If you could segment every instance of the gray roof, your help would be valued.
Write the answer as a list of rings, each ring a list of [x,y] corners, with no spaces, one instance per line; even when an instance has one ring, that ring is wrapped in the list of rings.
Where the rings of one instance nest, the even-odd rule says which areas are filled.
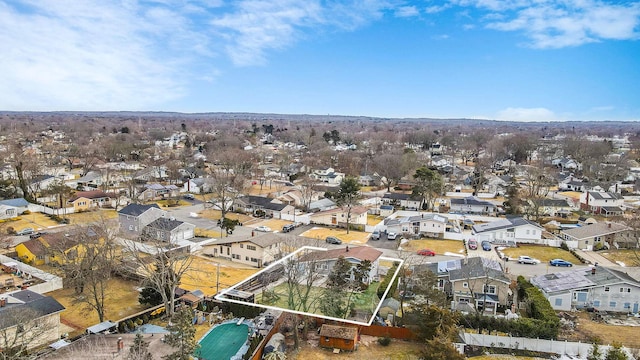
[[[531,283],[542,290],[546,293],[553,293],[566,292],[575,289],[579,289],[600,286],[611,285],[621,283],[628,283],[640,287],[640,283],[635,280],[627,274],[607,267],[597,266],[594,274],[592,274],[592,268],[573,270],[556,273],[541,275],[531,278]]]
[[[487,201],[481,200],[473,196],[469,196],[461,199],[454,198],[450,200],[451,204],[454,205],[475,205],[484,206],[495,207],[496,205],[492,203]]]
[[[288,204],[277,203],[271,202],[275,199],[259,196],[248,195],[241,197],[236,201],[244,202],[246,204],[250,204],[256,206],[256,205],[269,210],[280,211],[285,208]]]
[[[619,232],[630,229],[626,225],[610,222],[602,222],[571,229],[563,230],[562,233],[573,238],[578,240],[583,239],[588,239],[597,236],[602,236]]]
[[[567,199],[548,199],[544,198],[546,199],[541,199],[537,201],[538,204],[542,206],[551,207],[569,207],[569,205],[566,200]]]
[[[279,243],[285,240],[286,236],[282,234],[276,233],[259,233],[261,234],[252,237],[246,238],[224,238],[218,239],[211,245],[233,244],[234,243],[249,242],[264,248],[274,244]]]
[[[472,257],[459,260],[459,268],[449,270],[449,280],[452,281],[469,279],[482,278],[486,277],[495,280],[501,281],[506,283],[510,283],[510,279],[505,275],[499,262],[494,260],[482,257]]]
[[[479,224],[473,225],[472,229],[474,233],[478,233],[487,232],[510,228],[520,226],[527,225],[531,225],[536,227],[542,229],[537,223],[527,220],[521,217],[516,217],[514,218],[510,218],[500,219],[489,223]]]
[[[117,212],[120,214],[135,216],[138,216],[145,212],[151,208],[155,208],[160,209],[160,207],[156,204],[147,205],[135,204],[133,203],[128,205],[119,211]]]
[[[12,199],[0,200],[0,204],[3,205],[11,206],[16,207],[25,207],[29,205],[29,201],[28,203],[24,198],[15,198],[17,199]]]
[[[56,313],[65,310],[65,307],[63,306],[53,298],[39,294],[29,290],[24,290],[13,293],[1,295],[6,298],[12,298],[15,300],[8,299],[6,306],[0,308],[0,329],[4,329],[18,324],[25,321],[25,316],[32,318],[40,317]]]
[[[165,230],[170,231],[175,229],[181,225],[185,223],[185,222],[173,219],[166,218],[162,217],[161,217],[148,224],[147,227],[149,228]]]
[[[439,214],[434,214],[430,213],[428,214],[424,214],[417,216],[400,217],[386,220],[384,225],[391,226],[406,223],[411,223],[423,221],[433,221],[440,222],[446,224],[448,220],[447,218]]]
[[[593,192],[589,191],[588,193],[593,199],[604,200],[610,200],[608,199],[616,200],[623,199],[623,196],[620,194],[612,192]]]

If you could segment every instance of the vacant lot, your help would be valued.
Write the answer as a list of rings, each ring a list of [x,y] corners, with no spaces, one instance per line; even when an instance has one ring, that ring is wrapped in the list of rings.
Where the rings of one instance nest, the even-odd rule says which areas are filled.
[[[575,264],[580,264],[579,260],[569,252],[560,248],[532,245],[522,245],[516,248],[507,248],[503,250],[503,253],[511,258],[516,258],[522,255],[526,255],[538,259],[543,263],[553,259],[562,259]]]
[[[217,221],[222,217],[221,211],[213,209],[207,209],[200,212],[200,216],[203,218]],[[226,216],[227,218],[237,220],[243,223],[250,221],[254,219],[250,216],[242,214],[232,213],[227,213]]]
[[[429,249],[433,250],[436,254],[441,255],[447,253],[451,253],[464,255],[464,246],[462,241],[452,240],[443,240],[428,239],[424,240],[410,240],[402,246],[402,250],[414,252],[423,249]]]
[[[121,278],[112,278],[108,284],[105,319],[116,321],[124,317],[138,312],[144,309],[144,306],[140,305],[138,301],[138,293],[137,289],[139,285],[137,282],[125,280]],[[74,303],[74,289],[68,289],[64,288],[47,294],[53,297],[67,309],[61,313],[61,321],[75,329],[71,335],[77,335],[85,331],[87,327],[97,324],[100,322],[96,312],[91,310],[87,310],[86,305],[82,303]]]
[[[94,211],[69,214],[68,213],[65,217],[69,219],[71,224],[86,224],[95,222],[99,222],[118,218],[118,213],[114,210],[101,209]]]
[[[632,250],[607,250],[599,253],[611,261],[616,262],[624,263],[625,266],[640,266],[640,250],[636,251]]]
[[[201,257],[195,256],[189,270],[185,273],[181,279],[180,287],[190,291],[199,289],[206,295],[211,296],[215,294],[218,290],[222,290],[230,287],[246,279],[257,272],[259,269],[240,266],[236,267],[230,265],[228,261],[213,259],[209,260]],[[221,264],[218,271],[218,262]]]
[[[302,236],[322,240],[323,240],[328,236],[332,236],[336,237],[346,243],[357,245],[362,245],[366,243],[370,235],[369,233],[357,231],[351,231],[347,234],[346,229],[314,227],[300,235]]]

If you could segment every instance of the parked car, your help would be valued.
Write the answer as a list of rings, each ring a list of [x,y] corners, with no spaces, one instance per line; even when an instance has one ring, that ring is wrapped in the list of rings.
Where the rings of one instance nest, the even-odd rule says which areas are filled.
[[[31,235],[35,233],[35,230],[32,228],[25,228],[21,230],[17,232],[16,231],[16,235],[20,236]]]
[[[262,225],[263,226],[259,226],[255,228],[256,231],[265,232],[270,232],[272,231],[271,228],[270,228],[266,226]]]
[[[553,259],[549,261],[549,262],[551,266],[562,266],[571,267],[574,265],[570,262],[562,259]]]
[[[284,225],[282,229],[282,232],[285,233],[289,232],[295,229],[295,225],[293,224],[286,224],[288,225]]]
[[[484,251],[491,251],[492,249],[491,243],[488,241],[482,241],[481,246]]]
[[[379,240],[381,234],[379,230],[374,230],[371,235],[371,240]]]
[[[328,236],[326,239],[326,243],[340,245],[338,244],[342,244],[342,242],[341,240],[337,238],[332,236]]]
[[[183,195],[183,198],[189,200],[195,200],[195,196],[192,194],[188,193]]]
[[[434,256],[436,255],[434,251],[429,249],[420,249],[422,250],[418,250],[417,253],[418,255],[427,256]]]
[[[532,257],[523,255],[518,257],[518,263],[523,264],[528,264],[535,265],[540,263],[540,260],[533,258]]]
[[[473,239],[469,239],[467,245],[470,250],[476,250],[478,248],[478,244],[477,240]]]
[[[29,235],[31,239],[35,239],[41,237],[43,235],[47,234],[47,232],[35,232]]]
[[[398,235],[397,233],[393,232],[389,232],[387,235],[387,239],[390,240],[396,240],[396,239]]]

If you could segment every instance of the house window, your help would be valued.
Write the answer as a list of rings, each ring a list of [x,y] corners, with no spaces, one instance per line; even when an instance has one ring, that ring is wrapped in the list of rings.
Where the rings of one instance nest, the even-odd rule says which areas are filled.
[[[631,308],[631,304],[629,302],[625,302],[627,303],[624,303],[624,309],[629,309]]]
[[[555,306],[562,306],[562,298],[556,298],[555,301]]]
[[[129,231],[133,231],[134,230],[134,226],[133,225],[129,225]]]
[[[528,228],[526,231],[526,235],[529,235],[530,234],[530,230]]]
[[[484,285],[484,292],[490,294],[496,294],[496,286],[494,285]]]
[[[245,261],[249,261],[249,257],[247,256],[245,256]]]
[[[247,245],[247,249],[250,250],[255,251],[257,249],[256,246],[251,245]]]
[[[615,301],[611,301],[609,304],[610,309],[611,308],[615,308],[617,304]]]
[[[258,261],[258,259],[256,258],[251,258],[251,262],[257,263]]]
[[[604,290],[605,292],[609,292],[610,291],[610,287],[606,286],[605,286]]]
[[[462,284],[463,288],[468,288],[468,283],[467,282],[463,282]]]
[[[596,300],[593,302],[593,306],[595,307],[599,307],[600,305],[600,300]]]
[[[241,247],[239,248],[243,248],[243,244],[238,245]]]

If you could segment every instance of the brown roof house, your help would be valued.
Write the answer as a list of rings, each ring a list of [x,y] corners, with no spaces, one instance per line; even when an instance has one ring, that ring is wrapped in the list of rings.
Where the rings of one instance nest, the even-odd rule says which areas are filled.
[[[349,246],[325,251],[314,251],[300,258],[300,266],[305,266],[312,263],[318,273],[328,275],[332,270],[338,259],[342,257],[354,266],[354,267],[366,260],[370,261],[371,267],[369,273],[362,281],[368,284],[376,278],[379,270],[379,259],[383,253],[375,248],[364,246],[350,248]]]
[[[319,346],[323,347],[343,350],[348,351],[353,351],[357,349],[358,331],[357,327],[323,324],[320,330],[320,335]]]

